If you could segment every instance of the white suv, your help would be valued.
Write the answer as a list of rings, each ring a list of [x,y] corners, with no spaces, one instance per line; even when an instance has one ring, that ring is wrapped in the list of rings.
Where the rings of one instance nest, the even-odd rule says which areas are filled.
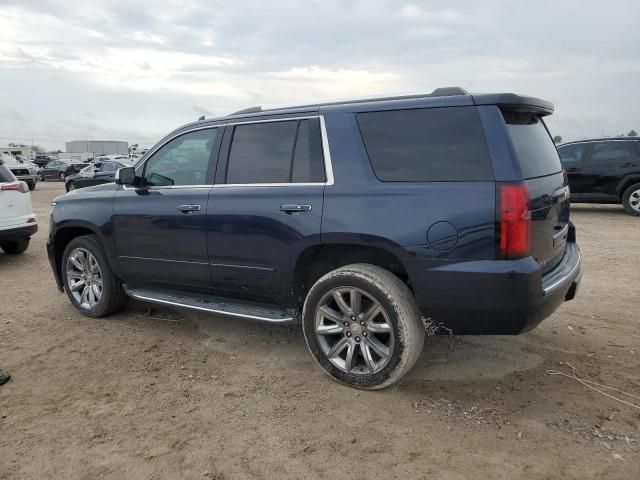
[[[0,248],[8,254],[16,254],[23,253],[28,247],[30,238],[37,230],[36,218],[32,211],[29,189],[26,183],[16,179],[12,172],[0,161]]]

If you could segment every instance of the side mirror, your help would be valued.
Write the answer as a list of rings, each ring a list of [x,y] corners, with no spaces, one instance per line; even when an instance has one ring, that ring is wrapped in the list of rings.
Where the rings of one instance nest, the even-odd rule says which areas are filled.
[[[122,185],[132,185],[136,184],[136,176],[134,167],[124,167],[120,168],[116,171],[115,178],[115,183]]]

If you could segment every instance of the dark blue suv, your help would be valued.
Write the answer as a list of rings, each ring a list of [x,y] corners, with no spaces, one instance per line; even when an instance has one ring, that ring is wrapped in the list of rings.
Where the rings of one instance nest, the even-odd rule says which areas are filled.
[[[47,250],[58,286],[82,313],[97,318],[122,309],[127,298],[269,322],[301,321],[308,348],[321,366],[337,380],[361,388],[377,389],[392,384],[410,369],[422,351],[427,320],[459,334],[516,334],[532,328],[574,295],[583,272],[573,226],[569,220],[569,189],[559,159],[542,117],[553,113],[552,103],[512,94],[469,94],[460,88],[443,88],[426,95],[373,99],[268,110],[253,108],[225,117],[191,123],[170,133],[134,166],[118,170],[115,183],[85,188],[55,199]]]

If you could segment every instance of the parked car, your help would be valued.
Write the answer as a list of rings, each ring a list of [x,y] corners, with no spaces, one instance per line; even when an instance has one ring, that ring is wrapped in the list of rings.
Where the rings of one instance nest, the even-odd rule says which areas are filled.
[[[33,162],[40,167],[42,167],[49,163],[50,161],[54,160],[54,158],[44,154],[36,154],[35,158],[34,158]]]
[[[17,179],[26,182],[30,191],[35,190],[38,178],[39,168],[34,164],[32,162],[21,159],[8,154],[0,154],[0,162],[4,163],[11,171]]]
[[[572,202],[612,204],[621,204],[629,215],[640,216],[640,138],[605,138],[599,139],[585,140],[567,143],[558,147],[560,158],[569,180]]]
[[[551,102],[510,94],[469,94],[460,88],[445,88],[426,95],[363,100],[269,110],[255,108],[225,117],[188,124],[165,136],[137,165],[118,170],[115,183],[88,187],[57,198],[51,215],[48,254],[58,287],[85,316],[102,317],[122,309],[128,297],[178,307],[276,323],[300,321],[309,350],[321,367],[336,380],[359,388],[378,389],[394,383],[411,368],[422,351],[425,332],[422,316],[457,333],[516,334],[530,329],[574,297],[582,274],[580,253],[569,215],[568,188],[557,152],[542,118],[554,112]]]
[[[51,180],[55,179],[64,180],[68,175],[72,175],[77,173],[88,165],[88,163],[79,162],[75,160],[63,159],[57,159],[49,162],[46,166],[41,168],[39,172],[39,176],[42,181],[49,179]]]
[[[29,189],[25,182],[17,179],[5,163],[0,162],[0,247],[6,254],[19,254],[24,252],[28,247],[32,235],[36,233],[37,227],[36,217],[32,211]]]
[[[70,175],[65,178],[65,187],[67,192],[79,188],[113,182],[115,178],[115,174],[118,169],[124,167],[133,166],[133,162],[130,161],[128,157],[118,157],[121,159],[115,160],[98,160],[86,167],[76,174]]]

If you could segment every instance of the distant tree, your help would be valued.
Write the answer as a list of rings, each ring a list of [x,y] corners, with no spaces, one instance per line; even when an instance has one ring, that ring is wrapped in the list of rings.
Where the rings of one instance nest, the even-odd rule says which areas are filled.
[[[30,147],[30,149],[31,151],[37,153],[44,153],[45,151],[46,150],[42,147],[37,145],[34,145]]]
[[[634,137],[638,136],[638,133],[634,130],[633,129],[629,131],[627,135],[629,137]]]
[[[557,135],[553,137],[553,140],[556,145],[557,144],[561,143],[563,139],[562,136],[558,135]]]

